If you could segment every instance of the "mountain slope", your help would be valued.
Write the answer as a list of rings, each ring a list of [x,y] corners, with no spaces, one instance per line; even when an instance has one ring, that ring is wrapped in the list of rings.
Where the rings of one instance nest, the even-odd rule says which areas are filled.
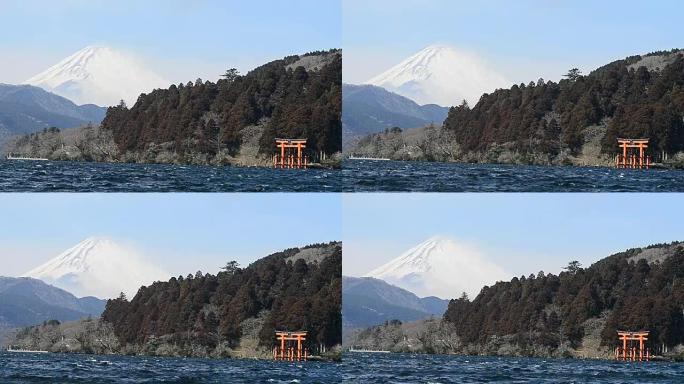
[[[473,106],[483,93],[511,85],[503,77],[488,67],[485,62],[475,55],[444,45],[432,45],[413,55],[395,66],[367,81],[368,84],[376,85],[406,97],[420,104],[436,104],[448,106],[457,105],[464,99]]]
[[[48,320],[70,321],[90,316],[99,317],[105,307],[105,301],[91,297],[77,298],[68,292],[32,278],[20,278],[0,277],[0,326],[9,327],[18,327],[38,324]]]
[[[612,357],[612,349],[617,343],[616,330],[650,330],[648,345],[652,352],[663,353],[669,347],[684,343],[684,248],[680,242],[632,249],[612,255],[595,263],[587,268],[573,268],[558,275],[538,273],[485,287],[474,300],[460,299],[451,301],[443,319],[452,324],[463,343],[478,345],[482,353],[496,353],[502,341],[507,340],[522,354],[544,354],[552,351],[573,348],[575,355]]]
[[[373,85],[359,85],[343,84],[342,93],[342,100],[343,106],[342,113],[343,135],[345,142],[354,137],[382,131],[391,127],[410,128],[419,127],[433,123],[440,126],[448,114],[448,108],[432,104],[421,106],[407,98]]]
[[[66,290],[80,296],[95,296],[103,298],[117,297],[121,291],[132,296],[140,286],[169,276],[164,272],[150,264],[134,250],[124,247],[107,238],[93,237],[85,240],[42,265],[26,273],[25,276],[36,278]]]
[[[407,290],[421,296],[437,296],[443,298],[449,298],[458,297],[463,291],[471,296],[475,295],[483,285],[495,282],[508,276],[500,267],[486,260],[476,251],[460,244],[447,237],[436,236],[408,250],[398,257],[368,273],[367,276],[374,277]]]
[[[568,73],[569,77],[558,82],[538,80],[483,95],[477,105],[453,107],[444,123],[445,129],[452,133],[463,152],[475,154],[472,158],[483,157],[497,159],[496,153],[506,149],[512,156],[520,158],[520,162],[559,163],[574,161],[573,157],[587,158],[582,164],[612,163],[612,155],[618,152],[616,139],[620,137],[635,138],[650,138],[648,153],[658,160],[666,160],[670,156],[684,149],[684,51],[672,50],[618,60],[597,69],[586,75]]]
[[[448,306],[448,300],[442,300],[435,297],[420,298],[410,292],[377,279],[371,278],[357,278],[343,276],[343,303],[342,310],[343,324],[345,328],[351,328],[366,327],[382,323],[391,320],[412,321],[434,316],[441,317]]]
[[[313,158],[323,153],[329,155],[341,151],[341,96],[342,58],[340,49],[285,57],[263,65],[244,75],[233,74],[216,82],[198,81],[175,85],[141,95],[137,103],[129,108],[123,105],[109,108],[102,124],[103,129],[111,131],[121,152],[141,153],[152,148],[167,148],[171,156],[177,156],[179,162],[219,157],[225,158],[239,156],[247,140],[245,136],[255,136],[252,150],[270,163],[270,155],[276,151],[274,143],[276,137],[292,138],[307,137],[306,153]],[[249,135],[244,131],[256,131]]]
[[[8,134],[23,134],[36,132],[46,127],[69,128],[75,127],[90,123],[99,124],[104,117],[106,109],[92,105],[86,105],[78,106],[69,100],[65,98],[30,85],[18,85],[0,84],[0,130],[4,130]]]
[[[220,272],[216,275],[197,273],[142,287],[130,301],[120,298],[109,301],[102,318],[113,325],[120,342],[134,344],[140,349],[155,353],[161,341],[166,341],[182,354],[195,355],[199,353],[223,355],[226,344],[234,351],[239,350],[245,356],[256,356],[260,350],[263,357],[272,358],[271,348],[275,340],[273,330],[308,330],[306,345],[312,351],[320,352],[341,343],[341,277],[342,245],[340,241],[284,250],[258,260],[246,267]]]
[[[49,68],[25,81],[26,84],[34,85],[67,98],[79,104],[95,104],[103,106],[117,105],[122,98],[126,103],[133,105],[140,93],[149,92],[156,88],[168,86],[169,82],[144,67],[134,58],[109,47],[97,46],[89,46],[75,53]]]

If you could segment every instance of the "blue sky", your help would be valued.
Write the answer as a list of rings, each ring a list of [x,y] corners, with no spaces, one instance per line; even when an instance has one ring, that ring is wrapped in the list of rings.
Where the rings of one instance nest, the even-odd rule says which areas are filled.
[[[479,54],[494,69],[515,83],[535,81],[540,77],[555,81],[571,67],[578,67],[586,72],[611,61],[633,55],[674,48],[684,48],[682,39],[681,16],[684,11],[684,3],[676,0],[649,1],[623,0],[592,1],[588,0],[490,0],[476,1],[454,0],[344,0],[343,8],[344,81],[354,83],[365,81],[432,43],[444,43]]]
[[[200,270],[214,273],[229,260],[236,260],[243,265],[274,252],[288,248],[341,239],[341,196],[334,194],[313,194],[303,193],[281,194],[62,194],[0,194],[0,211],[3,218],[0,222],[0,276],[17,276],[35,267],[90,236],[106,236],[133,246],[167,271],[184,275]]]
[[[1,0],[0,5],[0,51],[3,57],[0,61],[0,82],[19,83],[88,45],[107,45],[134,53],[149,63],[160,75],[174,82],[194,81],[198,77],[215,81],[226,68],[235,67],[244,72],[266,62],[286,56],[320,49],[339,48],[341,44],[341,0],[147,0],[143,1],[123,0],[114,1],[96,0]]]
[[[684,239],[681,220],[684,215],[684,194],[562,194],[558,193],[542,194],[463,194],[344,194],[343,199],[343,221],[342,236],[344,244],[343,270],[345,275],[360,276],[398,256],[404,251],[435,235],[444,235],[477,248],[489,259],[514,276],[527,275],[540,271],[557,273],[571,260],[578,260],[587,265],[611,254],[633,247]]]

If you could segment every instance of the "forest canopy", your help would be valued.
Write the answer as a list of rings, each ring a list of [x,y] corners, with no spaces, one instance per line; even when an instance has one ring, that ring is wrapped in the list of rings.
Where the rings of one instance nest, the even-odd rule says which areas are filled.
[[[242,269],[235,263],[227,262],[225,270],[215,275],[199,272],[142,287],[130,301],[124,296],[109,301],[101,319],[112,324],[117,338],[122,344],[143,345],[161,337],[177,346],[199,345],[212,350],[223,343],[232,348],[238,347],[245,332],[245,325],[256,319],[262,322],[261,328],[256,330],[259,344],[268,351],[274,345],[274,330],[308,330],[307,346],[312,351],[320,351],[341,344],[341,242],[289,249],[270,255]],[[187,351],[193,348],[183,347]]]
[[[455,138],[463,151],[485,152],[491,145],[513,143],[515,150],[525,153],[543,153],[553,157],[564,150],[575,156],[581,151],[585,138],[585,129],[590,126],[605,125],[601,146],[601,152],[611,155],[617,152],[616,137],[650,138],[649,152],[653,155],[673,154],[684,150],[684,58],[681,51],[674,50],[669,52],[656,52],[643,56],[635,56],[613,62],[585,75],[575,68],[568,71],[566,78],[557,82],[540,80],[526,84],[514,85],[509,89],[500,89],[482,96],[477,104],[472,108],[466,103],[451,108],[444,126]]]
[[[308,139],[308,150],[313,153],[332,154],[341,151],[341,77],[342,59],[340,50],[312,52],[301,56],[290,56],[265,64],[242,76],[235,69],[228,69],[221,79],[215,82],[198,80],[184,84],[172,85],[167,89],[157,89],[147,94],[141,94],[133,106],[126,106],[123,102],[108,109],[102,124],[103,129],[112,132],[114,140],[122,152],[142,152],[154,145],[170,145],[174,154],[200,153],[212,156],[223,151],[231,155],[236,154],[240,149],[242,138],[241,130],[247,126],[265,125],[259,144],[259,151],[266,156],[274,151],[273,139],[277,137],[294,138],[303,137]]]
[[[541,345],[553,349],[567,343],[574,348],[579,347],[587,334],[586,325],[588,320],[599,319],[603,326],[599,336],[601,344],[612,348],[617,342],[616,330],[647,330],[651,332],[649,342],[650,348],[661,351],[666,348],[684,343],[684,247],[679,242],[629,250],[613,255],[598,262],[587,268],[582,268],[577,262],[571,262],[565,271],[557,275],[540,273],[513,279],[509,282],[499,282],[490,287],[484,287],[476,298],[471,301],[466,297],[451,301],[443,319],[453,324],[459,337],[464,343],[484,344],[493,338],[513,335],[518,344],[530,348]]]

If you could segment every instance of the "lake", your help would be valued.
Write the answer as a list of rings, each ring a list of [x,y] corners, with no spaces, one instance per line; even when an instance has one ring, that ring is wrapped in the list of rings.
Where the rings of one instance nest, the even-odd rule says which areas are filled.
[[[17,192],[21,191],[40,192],[217,192],[337,192],[342,190],[341,172],[337,170],[319,169],[295,170],[283,169],[150,164],[38,161],[7,161],[0,161],[0,192]]]
[[[348,353],[343,356],[344,383],[684,383],[684,363],[668,363],[660,362],[634,363],[594,360],[484,357],[398,354],[370,354]]]
[[[111,383],[323,383],[479,383],[487,382],[506,383],[684,383],[684,363],[651,362],[647,363],[632,363],[592,360],[484,357],[396,354],[368,354],[350,353],[343,355],[343,363],[317,362],[294,363],[265,360],[248,360],[142,357],[60,354],[25,354],[0,352],[0,384],[25,383],[86,383],[90,384]]]
[[[603,167],[542,166],[480,164],[412,162],[353,160],[344,160],[343,167],[344,190],[350,192],[395,191],[456,192],[684,192],[684,171],[678,170],[655,169],[645,170],[618,169]]]
[[[0,352],[0,384],[27,383],[86,383],[90,384],[109,383],[273,383],[324,383],[339,382],[339,363],[319,362],[294,363],[265,360],[226,360],[140,357],[56,354],[36,354],[4,353]]]

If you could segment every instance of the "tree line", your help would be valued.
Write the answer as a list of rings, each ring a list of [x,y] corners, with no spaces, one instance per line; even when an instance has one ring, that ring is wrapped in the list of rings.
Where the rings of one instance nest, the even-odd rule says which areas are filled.
[[[679,242],[668,245],[657,245],[645,249],[649,252],[661,253],[670,256],[661,260],[629,259],[641,253],[643,249],[633,249],[613,255],[585,268],[575,262],[571,263],[566,270],[558,275],[539,273],[535,275],[517,277],[508,282],[499,282],[490,287],[484,287],[472,302],[466,295],[451,301],[443,319],[452,323],[462,342],[483,345],[494,337],[513,336],[517,344],[529,348],[540,345],[555,349],[563,345],[575,348],[581,344],[586,332],[586,320],[599,318],[605,321],[600,335],[602,345],[612,347],[617,344],[616,330],[650,330],[649,346],[654,350],[662,352],[668,348],[684,342],[684,248]]]
[[[540,80],[526,84],[514,85],[509,89],[500,89],[482,96],[472,109],[466,102],[451,108],[443,126],[455,135],[455,139],[464,151],[484,152],[494,144],[512,143],[515,150],[525,153],[543,153],[552,158],[564,151],[576,156],[582,150],[585,127],[603,124],[607,124],[601,145],[602,152],[611,155],[617,152],[616,137],[645,138],[651,139],[649,153],[663,155],[684,151],[684,58],[681,52],[674,50],[670,52],[655,52],[645,56],[663,60],[662,66],[649,69],[645,66],[634,67],[645,57],[635,56],[613,62],[584,75],[577,69],[570,70],[564,79],[558,82]]]
[[[268,350],[274,346],[274,330],[308,330],[307,345],[311,351],[325,350],[341,343],[341,263],[342,251],[340,242],[313,246],[289,249],[271,255],[257,261],[242,269],[235,263],[227,263],[225,270],[215,275],[198,272],[193,275],[175,277],[166,282],[156,282],[149,286],[141,288],[130,301],[123,295],[116,299],[109,300],[102,316],[104,321],[112,324],[115,333],[122,344],[142,345],[160,337],[179,345],[199,344],[211,350],[223,345],[233,348],[238,347],[245,330],[245,321],[257,318],[262,322],[261,330],[257,330],[259,344]],[[307,262],[300,258],[294,261],[288,259],[303,250],[313,248],[330,249],[330,255],[319,261]]]
[[[247,126],[265,125],[259,145],[260,152],[266,155],[274,153],[274,137],[307,137],[309,151],[330,154],[341,151],[341,76],[342,60],[340,50],[331,50],[326,52],[314,52],[301,56],[290,56],[263,65],[242,76],[234,69],[227,70],[223,78],[215,82],[198,80],[184,84],[172,85],[167,89],[157,89],[147,94],[141,94],[133,106],[128,108],[124,103],[108,108],[101,128],[112,132],[114,140],[122,152],[142,152],[151,146],[166,144],[177,155],[201,153],[210,156],[223,153],[233,156],[239,151],[241,143],[241,130]],[[320,56],[320,66],[308,67],[294,64],[305,58],[315,59]]]

